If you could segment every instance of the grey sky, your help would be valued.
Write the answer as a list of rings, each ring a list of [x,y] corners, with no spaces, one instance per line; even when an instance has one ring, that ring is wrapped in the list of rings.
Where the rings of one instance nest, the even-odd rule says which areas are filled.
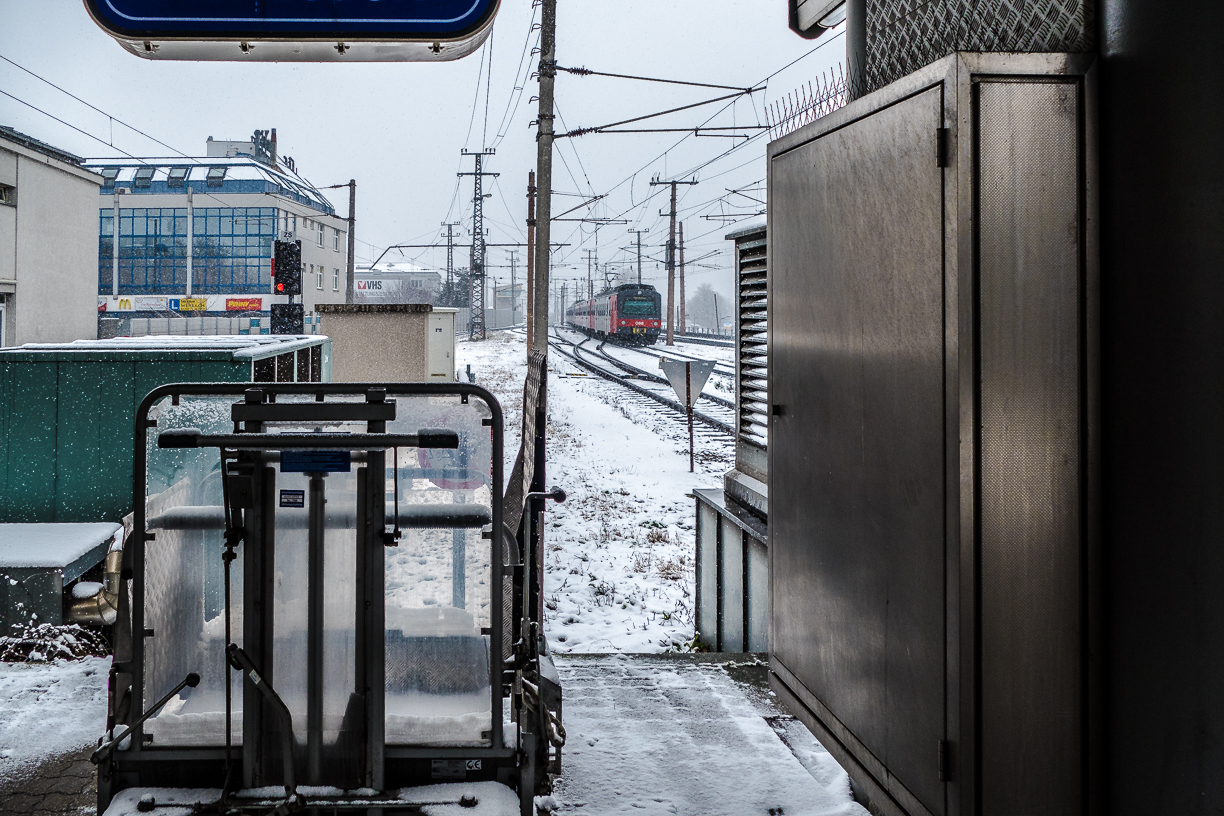
[[[293,156],[301,173],[318,186],[358,180],[358,263],[367,262],[392,243],[431,243],[444,221],[465,221],[463,239],[470,242],[471,178],[455,178],[473,164],[459,150],[497,146],[485,169],[502,174],[487,182],[485,211],[490,243],[524,241],[527,171],[535,166],[535,81],[527,79],[539,57],[524,52],[537,44],[538,30],[529,32],[536,11],[527,0],[504,0],[489,44],[468,58],[445,64],[271,64],[150,62],[129,55],[93,24],[80,0],[0,0],[0,54],[190,156],[203,156],[205,139],[246,139],[253,130],[277,127],[281,153]],[[604,71],[750,87],[816,48],[821,48],[771,79],[765,92],[628,127],[694,127],[725,106],[711,126],[762,122],[763,107],[840,63],[845,47],[836,31],[813,43],[788,31],[784,0],[559,0],[557,62]],[[690,270],[695,284],[706,281],[730,295],[730,259],[722,236],[732,225],[699,216],[762,208],[725,188],[760,187],[746,195],[763,199],[764,136],[720,158],[738,140],[669,134],[595,135],[559,141],[552,188],[563,193],[610,194],[587,212],[631,221],[599,228],[567,222],[554,225],[554,240],[570,243],[554,259],[554,280],[587,276],[586,250],[597,248],[600,261],[631,262],[629,228],[650,228],[643,250],[658,259],[666,236],[666,195],[649,185],[652,175],[673,178],[699,167],[696,187],[680,189],[688,259],[723,250]],[[174,154],[0,60],[0,89],[103,140],[99,142],[7,97],[0,96],[0,122],[86,157],[122,156],[105,142],[140,157]],[[723,95],[722,91],[561,74],[557,80],[558,131],[598,125]],[[504,280],[510,276],[504,249],[489,250],[490,273]],[[445,263],[445,251],[413,250],[409,257],[432,268]],[[646,259],[643,277],[656,285],[666,282],[661,263]],[[580,203],[580,197],[554,196],[554,214]],[[339,215],[347,214],[347,191],[329,192]],[[467,265],[467,250],[456,251],[456,265]]]

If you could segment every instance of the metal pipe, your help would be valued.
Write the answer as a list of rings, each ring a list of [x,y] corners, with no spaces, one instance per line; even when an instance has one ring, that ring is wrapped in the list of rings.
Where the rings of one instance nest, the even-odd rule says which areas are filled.
[[[194,251],[193,247],[194,237],[194,214],[192,189],[188,180],[187,187],[186,251],[186,296],[190,298],[193,294],[193,281]]]
[[[310,473],[309,478],[308,581],[307,604],[307,779],[309,784],[320,784],[322,772],[322,761],[324,634],[324,536],[325,490],[323,473]]]
[[[122,572],[124,532],[121,528],[115,536],[105,558],[104,567],[104,579],[100,588],[90,596],[81,598],[73,597],[64,615],[64,619],[67,623],[111,626],[117,621]]]
[[[91,755],[90,760],[92,764],[97,765],[106,760],[113,753],[114,747],[129,737],[135,728],[154,715],[185,687],[197,687],[200,681],[200,675],[192,671],[169,692],[139,718],[128,726],[118,735],[98,747]]]
[[[281,720],[284,785],[288,802],[296,799],[296,785],[293,761],[294,743],[291,712],[269,682],[262,678],[253,663],[243,649],[232,643],[226,649],[231,664],[234,668],[245,673],[255,686],[265,697]]]
[[[349,191],[349,212],[347,220],[348,229],[345,304],[354,304],[355,254],[355,190],[356,186],[354,178],[348,183]]]
[[[853,99],[865,94],[867,49],[866,40],[867,27],[866,0],[846,0],[846,59],[849,76],[848,91],[849,98]]]
[[[466,605],[466,530],[456,526],[452,533],[452,606],[459,609],[464,609]],[[462,506],[465,501],[466,491],[456,490],[453,495],[454,504]]]
[[[112,296],[119,296],[119,260],[120,254],[119,250],[120,240],[120,189],[116,188],[113,198],[113,209],[112,250]]]
[[[164,449],[215,447],[233,449],[284,450],[294,449],[383,450],[394,447],[458,449],[458,437],[456,433],[443,431],[413,434],[338,434],[290,433],[281,434],[251,433],[227,435],[206,435],[196,428],[162,432],[158,438],[158,447]]]

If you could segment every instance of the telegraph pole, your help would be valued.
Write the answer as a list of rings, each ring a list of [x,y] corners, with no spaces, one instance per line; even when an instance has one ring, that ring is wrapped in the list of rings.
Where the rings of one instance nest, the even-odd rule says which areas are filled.
[[[472,294],[470,301],[470,339],[474,341],[486,339],[486,331],[484,314],[485,286],[485,246],[483,224],[483,201],[485,197],[482,184],[484,176],[496,176],[500,174],[483,171],[483,157],[495,155],[495,151],[491,149],[470,153],[464,149],[460,153],[472,156],[475,161],[474,173],[460,172],[458,176],[470,175],[474,177],[474,186],[473,231],[471,273],[473,279],[471,288]]]
[[[627,231],[636,234],[637,244],[637,282],[640,286],[642,282],[641,244],[641,235],[650,231],[648,230],[639,230],[631,229]]]
[[[588,288],[588,299],[593,298],[593,287],[592,266],[595,250],[589,250],[583,250],[587,254],[588,266]]]
[[[354,303],[355,273],[355,191],[356,187],[354,178],[348,183],[349,191],[348,232],[346,284],[345,304],[350,304]]]
[[[554,87],[556,72],[555,34],[556,30],[556,0],[541,0],[541,29],[539,75],[540,82],[537,142],[538,187],[537,191],[538,205],[537,228],[535,238],[535,274],[537,279],[534,295],[536,308],[534,325],[530,330],[534,332],[534,348],[546,354],[548,339],[551,202],[552,150],[553,145]]]
[[[695,185],[699,182],[695,180],[687,181],[661,181],[654,178],[650,183],[651,186],[671,185],[671,192],[669,218],[669,236],[666,256],[668,275],[667,298],[667,320],[666,345],[670,346],[674,345],[675,299],[676,234],[676,218],[677,184]]]
[[[511,325],[515,325],[516,307],[516,272],[517,250],[509,250],[508,252],[510,263],[510,295]]]
[[[453,228],[460,225],[458,222],[450,222],[443,224],[447,229],[446,283],[447,302],[446,306],[454,306],[456,298],[455,296],[453,274]]]
[[[526,258],[527,262],[526,283],[526,347],[529,355],[533,347],[534,282],[535,234],[535,200],[536,192],[534,171],[529,171],[527,197],[528,201]]]
[[[679,268],[680,290],[680,305],[679,330],[682,335],[686,334],[686,300],[685,277],[684,244],[684,238],[683,223],[679,222]]]

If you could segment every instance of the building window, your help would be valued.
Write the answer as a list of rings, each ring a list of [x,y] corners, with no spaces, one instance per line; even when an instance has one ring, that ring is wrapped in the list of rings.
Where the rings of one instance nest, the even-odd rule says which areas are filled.
[[[323,278],[324,280],[324,267],[320,265],[317,269],[316,276],[316,288],[321,291],[324,287]],[[312,269],[314,268],[312,264]]]
[[[321,248],[324,246],[324,228],[322,224],[317,224],[317,246]]]
[[[333,229],[333,251],[340,251],[340,231],[337,229]]]
[[[119,171],[119,167],[107,167],[102,169],[103,183],[103,187],[113,187]]]
[[[206,180],[207,187],[221,187],[227,171],[227,167],[223,166],[213,166],[208,169]]]
[[[142,166],[136,170],[134,185],[137,188],[149,188],[156,168],[149,166]]]
[[[16,206],[16,187],[10,185],[0,184],[0,204],[12,206]]]
[[[198,294],[266,294],[271,286],[270,272],[273,242],[276,230],[276,210],[272,208],[198,208],[194,209],[193,242],[193,291]],[[184,291],[186,283],[187,208],[126,208],[120,211],[119,238],[119,294],[177,295]],[[99,250],[99,294],[111,294],[114,230],[113,209],[100,209]]]
[[[339,291],[339,268],[333,268],[332,285],[332,291]]]
[[[185,167],[171,167],[168,173],[168,186],[172,188],[180,188],[185,187],[185,183],[189,169]]]

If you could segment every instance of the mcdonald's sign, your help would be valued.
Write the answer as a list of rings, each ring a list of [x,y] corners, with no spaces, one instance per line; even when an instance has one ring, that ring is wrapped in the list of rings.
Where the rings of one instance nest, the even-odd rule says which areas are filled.
[[[117,310],[133,310],[132,302],[130,298],[119,298],[117,304]]]

